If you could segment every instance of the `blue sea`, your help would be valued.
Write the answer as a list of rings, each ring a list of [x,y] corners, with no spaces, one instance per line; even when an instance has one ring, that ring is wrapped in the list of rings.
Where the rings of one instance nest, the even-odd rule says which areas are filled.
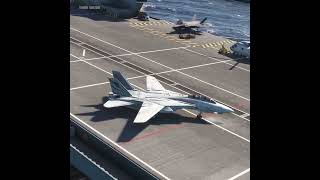
[[[238,41],[245,40],[250,40],[250,3],[246,3],[232,0],[148,0],[144,5],[144,9],[148,14],[149,16],[164,19],[175,23],[178,19],[187,20],[185,21],[191,20],[194,14],[196,14],[197,18],[201,20],[205,17],[209,17],[206,22],[207,28],[204,30],[215,35],[221,36]]]

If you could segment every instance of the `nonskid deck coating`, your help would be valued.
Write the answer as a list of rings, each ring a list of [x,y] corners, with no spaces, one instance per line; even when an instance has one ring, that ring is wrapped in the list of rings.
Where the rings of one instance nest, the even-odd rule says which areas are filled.
[[[162,115],[152,120],[145,125],[138,125],[132,124],[136,112],[123,108],[116,110],[107,110],[102,107],[102,103],[106,100],[105,98],[110,90],[108,83],[100,86],[96,86],[70,91],[70,108],[72,113],[109,138],[120,144],[123,147],[171,179],[227,179],[237,174],[250,167],[250,143],[247,142],[215,126],[204,121],[197,120],[190,114],[186,112],[180,111],[175,115]],[[137,43],[139,45],[129,50],[135,52],[139,52],[150,50],[149,43],[152,43],[152,47],[157,46],[156,37],[145,36],[142,32],[134,31],[128,26],[128,22],[119,22],[117,29],[121,26],[121,37],[135,32],[135,39],[141,39],[144,43]],[[248,136],[250,131],[250,122],[246,122],[234,115],[214,115],[209,118],[213,121],[216,119],[221,123],[225,122],[228,127],[234,130],[241,129],[242,134]],[[128,77],[140,76],[144,74],[127,67],[124,67],[119,64],[108,61],[95,60],[90,62],[108,72],[117,68]],[[96,26],[102,26],[109,22],[96,22],[87,18],[76,21],[80,18],[71,17],[71,27],[88,33],[95,30]],[[71,36],[81,37],[81,41],[89,42],[101,49],[114,55],[128,53],[124,51],[103,43],[95,39],[71,31]],[[91,74],[86,73],[92,66],[86,64],[77,68],[78,73],[71,77],[71,88],[91,82]],[[126,43],[126,47],[133,46],[135,43],[130,41],[124,41],[123,38],[116,38],[114,29],[112,32],[103,31],[92,33],[107,41],[121,46]],[[155,70],[161,67],[136,56],[127,56],[122,58],[134,64],[141,60],[139,66],[149,70]],[[107,81],[107,77],[111,76],[97,69],[94,76],[98,76],[97,83]],[[145,78],[138,78],[129,81],[145,89]],[[162,44],[158,47],[178,47],[172,41],[158,41]],[[203,92],[202,83],[199,82],[193,86],[193,90]],[[181,53],[185,60],[190,62],[195,60],[189,58],[192,56],[188,52]],[[190,84],[186,84],[187,78],[183,77],[185,80],[181,81],[182,85],[190,86]],[[221,100],[228,95],[221,92]],[[214,97],[216,93],[207,93]],[[161,52],[158,56],[161,63]],[[174,51],[167,51],[167,53],[174,53]],[[242,79],[247,83],[249,79]],[[85,22],[90,21],[89,26]],[[175,63],[173,57],[171,63]],[[222,76],[225,70],[221,70]],[[114,35],[111,39],[107,37]],[[75,63],[70,66],[77,66]],[[238,123],[231,123],[236,120]],[[145,41],[145,39],[150,39],[150,41]],[[197,71],[196,67],[193,71]]]

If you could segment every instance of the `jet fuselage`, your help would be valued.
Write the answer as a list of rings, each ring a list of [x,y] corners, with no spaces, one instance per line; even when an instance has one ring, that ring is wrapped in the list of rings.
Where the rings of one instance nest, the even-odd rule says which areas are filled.
[[[134,102],[134,105],[130,106],[130,108],[135,109],[139,109],[141,105],[141,101],[149,101],[147,100],[157,101],[157,99],[162,100],[160,99],[166,98],[181,101],[190,104],[194,105],[192,106],[184,106],[175,107],[173,106],[167,107],[161,110],[160,113],[170,113],[175,111],[179,109],[194,109],[200,111],[200,112],[217,113],[221,114],[222,113],[232,112],[233,110],[226,106],[216,102],[212,100],[206,100],[194,98],[191,98],[190,96],[178,93],[171,91],[147,91],[133,90],[129,90],[129,91],[132,96],[127,98],[122,98],[122,100],[126,100],[130,102]],[[139,99],[139,101],[135,100]]]

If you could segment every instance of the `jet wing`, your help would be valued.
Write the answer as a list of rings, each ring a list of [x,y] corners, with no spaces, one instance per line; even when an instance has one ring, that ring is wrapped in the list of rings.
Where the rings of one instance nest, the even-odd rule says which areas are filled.
[[[133,103],[125,101],[117,100],[108,100],[104,105],[104,107],[109,108],[117,107],[126,106],[133,105]]]
[[[159,82],[156,78],[151,76],[147,76],[146,78],[146,82],[147,90],[152,91],[164,91],[166,90]]]
[[[166,106],[164,106],[154,103],[148,101],[144,101],[134,121],[134,123],[142,123],[146,122],[150,119],[165,107]]]

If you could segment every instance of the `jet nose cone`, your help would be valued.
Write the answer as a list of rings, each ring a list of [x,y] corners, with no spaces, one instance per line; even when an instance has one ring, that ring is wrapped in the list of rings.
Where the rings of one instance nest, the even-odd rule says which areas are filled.
[[[226,106],[222,105],[221,105],[223,109],[226,113],[233,112],[234,112],[234,110]]]
[[[234,110],[230,108],[227,107],[227,112],[231,112],[229,113],[234,112]]]

